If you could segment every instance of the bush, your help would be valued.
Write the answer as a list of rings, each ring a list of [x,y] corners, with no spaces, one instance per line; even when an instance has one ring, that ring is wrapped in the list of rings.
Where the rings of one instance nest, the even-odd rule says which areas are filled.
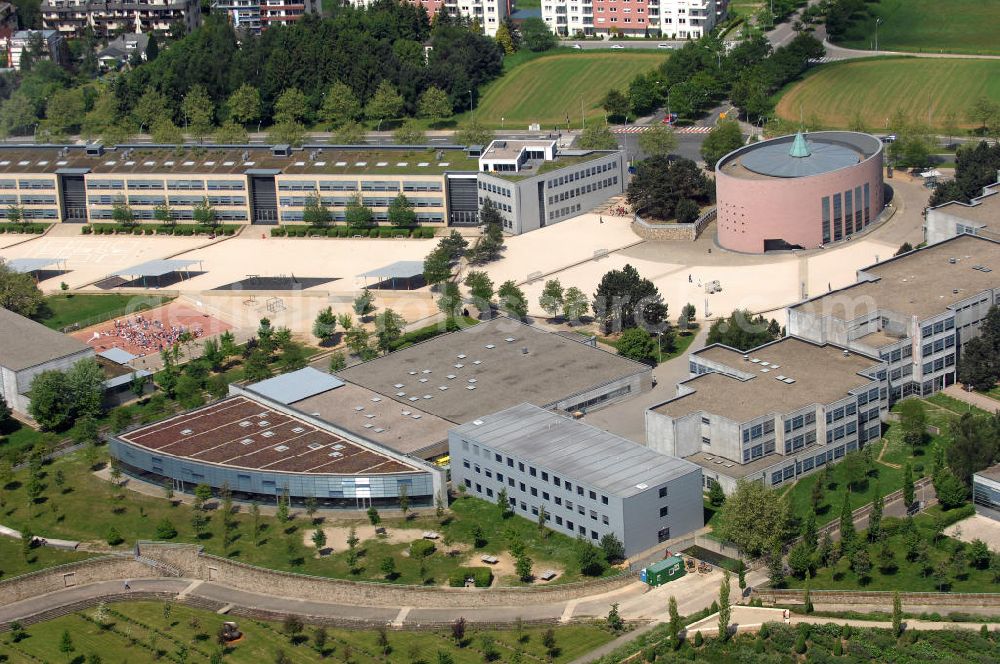
[[[466,579],[473,578],[475,587],[489,587],[492,581],[492,572],[489,568],[477,567],[460,567],[452,572],[449,576],[449,586],[454,587],[464,587]]]
[[[232,227],[228,227],[223,230],[224,235],[229,236],[234,236],[236,232],[236,229]]]
[[[284,237],[286,233],[282,227],[278,226],[279,227],[272,227],[270,231],[271,237]]]
[[[81,230],[82,234],[87,235],[91,234],[93,230],[91,226],[87,225],[83,226]],[[3,229],[0,229],[0,232],[3,232]]]
[[[379,235],[379,230],[381,230],[377,228],[373,228],[368,231],[368,236],[371,238],[377,238]],[[363,230],[362,232],[362,236],[364,234]]]
[[[108,531],[106,536],[106,540],[107,544],[111,546],[115,546],[122,543],[124,540],[120,532],[115,526],[111,526]]]
[[[410,557],[416,559],[429,556],[435,552],[436,548],[433,542],[425,539],[413,541],[410,546]]]
[[[337,237],[341,238],[345,238],[350,237],[351,233],[349,228],[345,226],[337,227]]]

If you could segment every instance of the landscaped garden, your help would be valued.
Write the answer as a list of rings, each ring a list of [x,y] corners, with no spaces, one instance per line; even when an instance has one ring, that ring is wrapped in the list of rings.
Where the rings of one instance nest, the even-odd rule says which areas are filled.
[[[116,316],[132,314],[159,306],[173,299],[168,297],[147,295],[142,296],[117,294],[64,293],[45,297],[43,307],[35,318],[45,326],[55,330],[62,330],[72,325],[84,327],[108,320]]]
[[[0,643],[0,659],[12,662],[34,661],[43,662],[68,661],[88,664],[161,661],[188,663],[226,662],[256,664],[313,662],[411,664],[470,664],[482,662],[569,662],[614,638],[613,632],[600,623],[488,630],[464,624],[434,630],[398,631],[383,629],[361,630],[310,626],[293,617],[281,623],[218,615],[179,603],[137,602],[102,605],[7,633]],[[218,643],[223,621],[235,620],[243,638],[228,644]]]

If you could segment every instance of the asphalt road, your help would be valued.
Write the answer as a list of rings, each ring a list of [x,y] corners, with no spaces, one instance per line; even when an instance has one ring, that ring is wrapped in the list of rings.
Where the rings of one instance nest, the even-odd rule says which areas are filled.
[[[649,40],[618,40],[614,41],[602,40],[567,41],[560,44],[574,49],[578,47],[582,50],[608,49],[619,45],[624,48],[620,50],[631,49],[659,49],[667,52],[672,49],[681,48],[685,42],[681,40]],[[661,48],[659,44],[665,44],[670,48]]]

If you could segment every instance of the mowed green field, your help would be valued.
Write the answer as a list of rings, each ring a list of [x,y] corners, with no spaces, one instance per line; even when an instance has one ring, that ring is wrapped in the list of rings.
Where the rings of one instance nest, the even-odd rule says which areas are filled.
[[[888,58],[825,65],[784,92],[776,107],[777,114],[783,119],[796,122],[801,118],[825,128],[847,128],[858,112],[869,131],[884,129],[889,119],[900,109],[913,121],[941,127],[949,114],[953,114],[959,127],[973,127],[966,115],[974,99],[984,95],[1000,101],[1000,60]]]
[[[838,45],[861,49],[871,49],[875,31],[874,16],[883,20],[878,27],[879,50],[968,53],[973,54],[1000,54],[1000,39],[997,32],[1000,21],[1000,0],[881,0],[867,5],[874,18],[870,20],[856,22]]]
[[[665,60],[665,54],[658,52],[633,52],[625,51],[571,52],[536,58],[515,67],[487,88],[475,112],[476,119],[488,127],[525,129],[532,123],[540,123],[543,129],[550,129],[556,125],[565,126],[567,115],[572,126],[578,128],[581,124],[581,106],[587,118],[603,118],[605,112],[599,107],[608,90],[613,87],[625,88],[634,75],[652,70]]]

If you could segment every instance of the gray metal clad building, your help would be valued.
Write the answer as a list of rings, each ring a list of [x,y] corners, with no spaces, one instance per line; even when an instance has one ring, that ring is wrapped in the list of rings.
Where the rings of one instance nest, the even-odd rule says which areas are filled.
[[[659,454],[651,449],[589,425],[527,403],[523,403],[454,428],[449,435],[452,480],[455,485],[464,485],[470,494],[485,500],[495,500],[501,489],[506,489],[511,508],[524,518],[537,519],[540,507],[544,507],[549,527],[571,536],[580,536],[596,544],[605,533],[614,533],[624,544],[627,557],[646,551],[664,541],[703,527],[701,467],[684,460]]]

